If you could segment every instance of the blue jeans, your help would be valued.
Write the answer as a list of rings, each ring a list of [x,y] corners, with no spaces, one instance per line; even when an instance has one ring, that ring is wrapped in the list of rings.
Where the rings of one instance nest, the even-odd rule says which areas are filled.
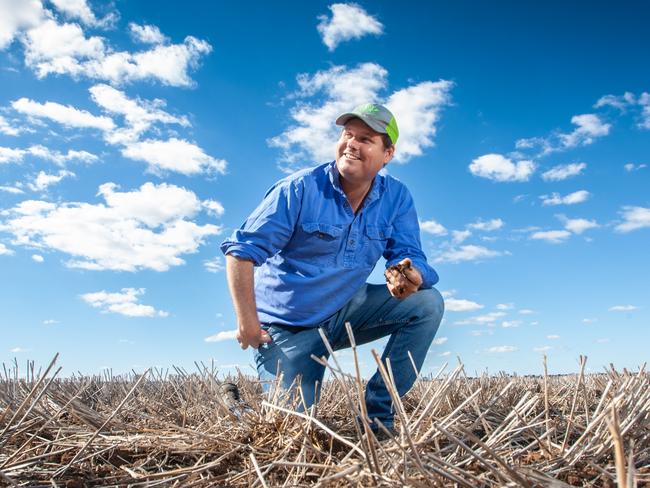
[[[325,367],[313,360],[310,355],[330,357],[317,329],[322,328],[334,351],[351,347],[344,323],[350,322],[358,346],[391,335],[382,355],[382,362],[389,358],[396,386],[400,397],[406,394],[415,381],[417,376],[408,354],[409,350],[419,372],[444,313],[444,300],[436,289],[423,289],[402,300],[392,297],[385,285],[365,284],[343,308],[318,327],[301,327],[266,324],[262,326],[271,336],[272,342],[261,346],[254,354],[259,377],[266,392],[279,373],[283,373],[283,387],[289,389],[298,377],[307,407],[317,401]],[[377,419],[387,426],[393,426],[392,401],[378,370],[367,383],[365,397],[368,415],[372,420]]]

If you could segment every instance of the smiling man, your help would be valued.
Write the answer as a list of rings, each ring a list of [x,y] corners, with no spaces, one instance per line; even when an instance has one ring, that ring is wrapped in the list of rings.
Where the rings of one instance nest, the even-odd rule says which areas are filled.
[[[226,257],[228,283],[238,321],[237,339],[243,349],[255,348],[255,360],[259,376],[266,386],[281,372],[284,388],[300,385],[307,408],[317,400],[325,369],[310,356],[329,356],[318,331],[323,330],[335,351],[350,346],[344,323],[351,323],[357,345],[390,336],[382,356],[383,361],[389,358],[398,393],[402,397],[411,387],[417,377],[409,353],[419,372],[442,318],[444,306],[442,297],[432,286],[439,280],[436,272],[428,265],[421,247],[418,220],[411,195],[403,184],[381,170],[393,157],[398,136],[396,120],[388,109],[378,104],[364,104],[338,117],[336,123],[343,126],[336,148],[336,160],[310,169],[300,171],[276,183],[245,222],[221,247]],[[365,395],[368,416],[391,428],[394,422],[390,396],[380,375],[377,371],[367,384]],[[386,285],[367,284],[366,280],[382,255],[386,260]]]

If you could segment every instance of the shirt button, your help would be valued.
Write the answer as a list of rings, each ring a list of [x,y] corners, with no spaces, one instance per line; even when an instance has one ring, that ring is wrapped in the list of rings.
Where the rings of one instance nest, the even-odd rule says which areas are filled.
[[[349,245],[354,245],[355,243],[355,241],[354,240],[350,240],[349,243]]]

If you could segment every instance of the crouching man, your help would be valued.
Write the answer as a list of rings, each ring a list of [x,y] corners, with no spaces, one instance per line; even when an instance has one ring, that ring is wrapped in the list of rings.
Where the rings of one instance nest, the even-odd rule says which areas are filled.
[[[399,396],[406,394],[417,378],[409,354],[419,371],[442,318],[444,307],[442,296],[432,286],[439,280],[436,272],[428,265],[421,246],[418,220],[411,195],[403,184],[381,170],[393,157],[398,134],[395,118],[387,108],[376,104],[364,104],[337,118],[336,124],[343,126],[335,151],[335,161],[298,172],[277,182],[241,227],[220,246],[226,257],[228,282],[238,322],[237,339],[242,348],[252,347],[259,376],[263,381],[273,380],[281,372],[286,389],[296,381],[301,387],[308,407],[317,400],[325,368],[310,357],[329,356],[318,330],[323,330],[334,350],[350,347],[345,323],[350,322],[358,345],[390,335],[381,360],[389,359]],[[377,371],[367,384],[365,395],[368,416],[391,428],[394,422],[390,396],[380,375]],[[386,285],[367,284],[366,280],[382,254],[386,260]]]

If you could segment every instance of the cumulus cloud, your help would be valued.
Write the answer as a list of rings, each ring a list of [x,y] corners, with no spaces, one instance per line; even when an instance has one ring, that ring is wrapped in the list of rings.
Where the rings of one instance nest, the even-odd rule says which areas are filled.
[[[104,84],[98,84],[89,89],[93,101],[107,112],[113,114],[123,116],[126,123],[126,127],[111,131],[105,136],[109,142],[115,144],[137,141],[140,135],[150,128],[156,122],[167,124],[177,124],[186,127],[190,125],[186,117],[177,117],[164,111],[165,104],[164,100],[156,99],[151,101],[128,98],[124,92]]]
[[[630,172],[632,172],[640,170],[645,168],[648,166],[645,164],[640,164],[628,163],[624,165],[624,167],[625,171]],[[0,133],[2,129],[0,124],[0,126]]]
[[[423,148],[431,146],[436,130],[435,124],[439,118],[442,108],[450,102],[450,93],[453,83],[443,80],[436,82],[423,82],[393,93],[387,99],[379,96],[387,87],[387,71],[378,64],[365,63],[352,68],[337,66],[312,74],[300,74],[297,78],[299,89],[289,97],[297,102],[289,111],[293,123],[284,132],[268,141],[269,145],[281,149],[282,170],[291,172],[305,165],[311,165],[310,161],[324,161],[333,159],[334,146],[341,129],[333,123],[339,115],[351,109],[362,101],[376,101],[386,104],[396,117],[400,132],[395,158],[395,162],[403,162],[422,153]]]
[[[545,155],[553,152],[562,151],[577,147],[590,145],[598,138],[608,135],[611,128],[611,124],[604,123],[599,116],[595,114],[582,114],[571,117],[571,123],[577,126],[572,132],[566,133],[557,132],[547,137],[536,137],[525,139],[521,139],[516,142],[517,149],[530,149],[538,147],[541,149],[540,155]]]
[[[522,321],[518,320],[512,320],[510,321],[502,321],[501,326],[504,328],[515,328],[519,327],[522,323]]]
[[[25,150],[13,148],[4,147],[0,146],[0,164],[7,163],[18,162],[22,160],[26,152]]]
[[[93,162],[97,160],[97,156],[86,151],[69,150],[65,154],[40,145],[33,145],[26,149],[0,147],[0,163],[6,163],[19,162],[23,161],[26,156],[31,156],[46,160],[51,161],[59,165],[62,165],[69,161],[77,160],[84,162]]]
[[[168,317],[168,312],[157,310],[152,306],[142,304],[138,303],[140,296],[144,294],[146,290],[143,288],[122,288],[120,292],[111,293],[104,291],[82,294],[81,298],[93,307],[100,309],[102,313],[115,313],[130,317]]]
[[[91,9],[86,0],[50,0],[55,7],[68,18],[80,20],[83,24],[90,26],[107,26],[116,20],[116,14],[110,14],[99,21]]]
[[[9,350],[11,351],[9,352],[14,353],[21,353],[26,352],[29,350],[21,347],[15,347]]]
[[[33,258],[31,259],[38,263],[43,263],[44,261],[44,259],[42,255],[37,254],[33,254],[31,257]]]
[[[360,6],[354,3],[346,4],[342,3],[333,4],[328,7],[332,14],[331,19],[324,15],[318,17],[319,22],[317,29],[321,36],[323,43],[327,46],[330,51],[334,51],[341,42],[357,39],[369,34],[379,35],[383,33],[383,25],[374,17],[370,15]]]
[[[482,246],[472,245],[465,245],[458,248],[453,248],[443,252],[435,258],[435,262],[440,263],[456,263],[468,261],[473,261],[486,259],[499,256],[503,254],[503,252],[488,249]]]
[[[201,204],[204,209],[211,215],[216,217],[220,217],[224,214],[225,210],[223,206],[219,201],[213,200],[207,199],[209,200],[204,200]]]
[[[508,353],[517,351],[518,349],[517,347],[506,345],[502,345],[504,346],[494,346],[484,350],[486,351],[484,352],[491,353]]]
[[[530,315],[535,313],[535,311],[530,309],[522,309],[518,311],[519,314],[526,315]]]
[[[154,80],[169,86],[193,86],[190,71],[197,67],[200,59],[212,51],[210,43],[188,35],[181,44],[161,44],[165,39],[156,26],[137,26],[130,31],[140,41],[157,42],[151,49],[134,52],[114,50],[105,38],[97,36],[86,36],[82,28],[76,23],[59,23],[50,15],[32,9],[29,19],[16,20],[13,14],[10,20],[9,33],[4,35],[4,43],[8,45],[20,29],[24,29],[20,37],[25,53],[25,64],[34,71],[40,79],[52,74],[66,74],[76,78],[84,77],[116,84],[145,80]],[[55,0],[63,13],[69,17],[74,17],[89,25],[107,25],[116,19],[111,14],[98,21],[85,2],[78,0],[71,1]]]
[[[0,191],[13,194],[23,194],[24,192],[22,189],[15,186],[0,186]]]
[[[497,218],[498,219],[493,219],[486,221],[479,220],[473,223],[468,224],[468,228],[475,230],[484,231],[494,231],[499,229],[503,227],[504,223],[501,219]]]
[[[56,174],[50,174],[40,171],[32,183],[28,183],[28,187],[33,191],[44,191],[50,186],[59,182],[63,179],[67,177],[72,177],[76,175],[69,171],[65,170],[61,170]]]
[[[19,135],[23,131],[19,128],[15,127],[0,114],[0,134],[15,136]]]
[[[3,0],[0,4],[0,50],[7,48],[12,42],[18,33],[25,29],[36,25],[40,23],[44,17],[44,11],[40,0]]]
[[[494,181],[503,182],[528,181],[535,170],[535,165],[532,161],[526,160],[515,162],[500,154],[491,153],[481,156],[473,160],[469,166],[469,170],[473,175],[489,179]]]
[[[625,92],[623,96],[607,95],[600,98],[594,106],[594,108],[601,108],[606,106],[610,106],[615,108],[623,112],[628,106],[636,104],[636,98],[634,94],[630,92]]]
[[[187,175],[191,175],[205,172],[210,173],[224,173],[227,164],[225,160],[214,158],[208,155],[198,146],[183,139],[172,138],[168,140],[149,140],[127,143],[122,151],[123,156],[135,160],[139,160],[148,163],[150,171],[157,174],[163,171],[173,171]]]
[[[539,346],[541,347],[537,347],[533,348],[533,351],[543,353],[552,350],[552,347],[550,346]]]
[[[13,254],[13,252],[12,250],[8,248],[2,243],[0,243],[0,256],[3,255],[9,255]]]
[[[421,232],[433,235],[439,236],[446,235],[448,232],[446,228],[435,220],[430,220],[426,221],[420,221],[419,223]]]
[[[609,311],[618,312],[627,312],[634,311],[638,309],[638,307],[633,305],[617,305],[609,308]]]
[[[116,126],[111,118],[103,116],[96,116],[84,110],[80,110],[71,106],[64,105],[54,102],[39,103],[24,97],[11,102],[12,107],[17,111],[31,117],[44,118],[52,120],[70,128],[93,128],[105,131],[111,130]]]
[[[433,340],[433,344],[436,345],[441,345],[447,342],[449,338],[445,337],[438,337]]]
[[[223,260],[220,256],[214,258],[203,262],[205,269],[209,272],[214,273],[222,272],[225,268]]]
[[[28,199],[3,213],[6,219],[0,223],[0,230],[12,234],[16,245],[40,249],[49,249],[59,251],[73,257],[66,264],[70,267],[97,270],[111,270],[134,271],[142,269],[162,271],[185,263],[179,255],[196,252],[207,236],[219,234],[220,229],[217,225],[199,225],[191,220],[201,209],[201,203],[193,192],[173,185],[145,183],[137,190],[129,192],[119,192],[115,184],[107,183],[100,186],[98,194],[106,202],[96,204],[72,202],[56,203]]]
[[[220,342],[230,340],[236,340],[237,329],[234,330],[222,331],[207,337],[203,341],[211,343],[214,342]]]
[[[482,315],[470,317],[466,319],[459,321],[454,322],[456,325],[479,324],[492,324],[502,317],[503,317],[507,314],[501,311],[494,312],[490,312]]]
[[[514,308],[514,304],[512,303],[500,303],[496,305],[496,309],[499,310],[510,310]]]
[[[471,231],[467,230],[455,230],[453,231],[452,232],[452,239],[455,244],[459,244],[461,243],[471,236]]]
[[[615,227],[615,230],[623,233],[644,228],[650,227],[650,208],[631,206],[624,206],[619,213],[623,218],[623,222],[619,224]]]
[[[132,37],[135,41],[147,44],[161,44],[167,41],[167,37],[163,35],[158,27],[153,25],[139,25],[133,22],[129,24],[129,30]]]
[[[578,175],[587,167],[586,163],[570,163],[572,164],[560,165],[556,166],[543,173],[542,174],[542,178],[546,181],[560,181]]]
[[[588,191],[584,190],[580,190],[566,195],[567,196],[561,196],[559,193],[555,192],[549,195],[544,195],[540,196],[543,205],[569,205],[581,203],[587,200],[591,195]]]
[[[445,297],[445,311],[450,312],[460,312],[475,311],[484,308],[484,305],[478,303],[470,300],[464,299],[458,299],[451,296],[447,296],[449,297]]]
[[[579,218],[575,219],[570,219],[562,215],[558,215],[558,218],[565,224],[565,229],[575,234],[581,234],[587,230],[599,227],[599,224],[595,220],[591,220]]]
[[[546,338],[550,340],[556,340],[560,339],[560,336],[555,334],[550,334],[552,335],[547,335]]]
[[[540,231],[532,233],[530,236],[531,239],[544,240],[550,243],[557,244],[565,242],[571,235],[570,231],[564,230],[553,230],[549,231]]]

